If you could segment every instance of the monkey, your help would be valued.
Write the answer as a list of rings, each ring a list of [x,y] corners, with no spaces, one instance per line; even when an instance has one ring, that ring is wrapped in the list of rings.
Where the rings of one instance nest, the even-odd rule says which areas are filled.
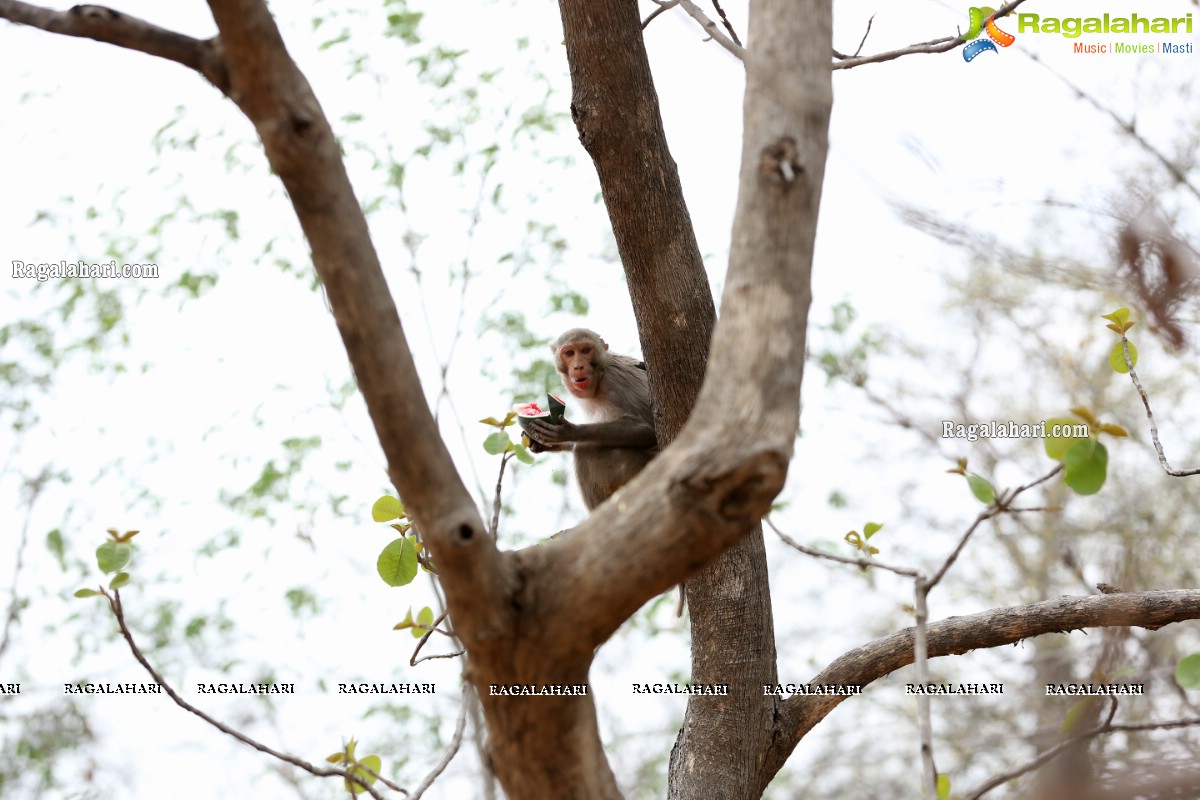
[[[578,424],[563,420],[557,425],[537,420],[530,423],[531,448],[536,452],[569,450],[573,453],[577,480],[586,506],[590,512],[636,475],[659,451],[653,420],[649,387],[645,365],[631,357],[608,352],[610,347],[599,335],[589,329],[575,328],[560,335],[551,346],[556,369],[565,388],[576,401],[587,422]]]

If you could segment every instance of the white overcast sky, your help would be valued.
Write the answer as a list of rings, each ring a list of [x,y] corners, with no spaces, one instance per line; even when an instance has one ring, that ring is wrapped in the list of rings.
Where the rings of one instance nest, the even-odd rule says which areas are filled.
[[[188,614],[223,609],[240,624],[235,653],[247,664],[274,663],[312,674],[439,682],[443,736],[454,726],[456,667],[439,661],[427,671],[393,670],[410,646],[388,630],[407,608],[432,601],[424,585],[400,599],[373,576],[373,554],[385,540],[366,520],[308,531],[319,544],[315,556],[287,518],[228,558],[196,560],[197,545],[242,520],[211,508],[221,487],[252,482],[263,459],[221,460],[225,451],[277,454],[282,436],[322,433],[322,459],[355,461],[364,496],[381,486],[380,459],[357,404],[344,422],[322,407],[328,385],[344,378],[345,357],[322,301],[256,254],[261,242],[279,235],[280,250],[302,260],[306,252],[281,189],[265,176],[224,169],[225,148],[252,133],[228,101],[183,68],[103,45],[1,24],[0,52],[0,320],[15,319],[35,303],[28,281],[11,278],[11,261],[107,260],[95,249],[102,233],[79,216],[33,225],[35,211],[104,204],[125,187],[126,235],[137,238],[179,188],[171,178],[180,169],[196,209],[238,208],[249,244],[220,250],[212,232],[174,231],[159,263],[168,282],[189,268],[222,270],[221,303],[151,302],[136,311],[132,372],[118,381],[100,380],[79,363],[60,377],[44,408],[46,426],[26,437],[0,479],[0,589],[7,589],[19,523],[15,477],[50,463],[73,472],[77,482],[53,493],[35,514],[23,586],[48,587],[24,618],[25,637],[0,670],[25,664],[26,702],[42,701],[73,679],[145,680],[120,645],[91,636],[87,667],[71,664],[77,619],[61,627],[61,640],[28,639],[50,621],[81,611],[69,597],[79,582],[57,570],[41,543],[44,532],[68,520],[73,554],[86,556],[107,526],[146,529],[143,562],[146,583],[130,596],[178,597]],[[909,326],[937,315],[943,274],[957,257],[898,221],[890,203],[901,201],[964,219],[1018,244],[1028,236],[1045,198],[1099,205],[1118,189],[1111,172],[1151,161],[1057,76],[1065,78],[1137,126],[1154,146],[1170,153],[1180,117],[1196,104],[1166,92],[1200,76],[1198,56],[1083,56],[1062,36],[1018,34],[1015,46],[965,62],[959,52],[916,56],[834,73],[835,103],[814,277],[814,320],[825,321],[831,305],[847,297],[873,325]],[[652,23],[646,36],[665,121],[706,261],[719,287],[727,250],[738,172],[742,76],[740,65],[676,9]],[[129,781],[128,797],[176,796],[179,775],[207,795],[291,796],[254,755],[156,698],[128,703],[103,699],[102,754]],[[551,150],[575,154],[576,164],[530,202],[514,191],[509,222],[528,216],[560,224],[587,264],[573,279],[594,298],[590,323],[620,350],[637,349],[637,337],[620,277],[600,258],[608,244],[591,168],[568,121]],[[487,64],[517,36],[530,37],[564,113],[569,97],[561,27],[550,3],[412,3],[426,14],[425,37],[471,53],[468,64]],[[347,81],[344,56],[319,49],[306,12],[284,19],[285,35],[333,121],[353,111],[395,144],[414,140],[432,109],[395,102],[409,68],[399,41],[389,40],[376,65],[395,69],[386,92],[367,81]],[[631,730],[635,752],[617,750],[616,767],[629,770],[647,746],[669,751],[671,735],[640,739],[635,731],[658,732],[682,703],[628,703],[627,677],[687,668],[683,636],[669,635],[604,654],[594,675],[605,725]],[[846,520],[823,507],[830,490],[863,482],[854,465],[821,455],[839,452],[854,414],[839,412],[816,371],[810,369],[797,464],[818,464],[825,481],[793,490],[793,501],[815,507],[810,535],[845,529]],[[866,54],[946,35],[967,26],[967,8],[946,3],[839,0],[835,7],[835,47],[852,53],[874,15]],[[312,692],[280,704],[279,727],[255,729],[255,735],[316,761],[341,738],[373,729],[356,718],[365,706]],[[412,218],[431,236],[423,252],[427,266],[462,258],[463,220],[451,182],[414,164]],[[458,308],[457,288],[430,278],[425,316],[411,302],[412,281],[397,268],[389,273],[424,374],[432,380]],[[480,383],[488,355],[472,347],[468,324],[450,386],[463,424],[500,412],[511,402]],[[1020,10],[1059,17],[1128,14],[1179,16],[1200,11],[1186,0],[1031,0]],[[835,640],[818,653],[786,638],[793,584],[780,580],[776,606],[781,628],[781,678],[797,680],[856,639]],[[199,37],[215,32],[204,3],[117,3],[117,9]],[[333,599],[325,614],[301,630],[277,606],[283,588],[319,583]],[[513,484],[523,534],[544,536],[564,521],[553,513],[529,513],[546,482],[543,478]],[[150,140],[181,108],[186,127],[204,132],[198,154],[154,154]],[[491,485],[496,464],[478,450],[479,430],[449,437],[469,481]],[[503,77],[506,96],[539,98],[545,89],[517,69]],[[386,265],[404,260],[396,231],[375,220],[375,234]],[[454,772],[430,797],[469,797],[470,775]],[[175,662],[165,670],[187,686],[212,677]],[[729,18],[745,33],[746,0],[723,0]],[[970,498],[938,499],[943,514],[973,513]],[[478,245],[484,251],[509,233],[483,225]],[[566,326],[527,309],[541,335]],[[372,183],[364,160],[351,156],[356,186]],[[945,331],[931,320],[914,326],[915,334],[937,340]],[[142,486],[163,503],[154,513],[135,501]],[[517,183],[529,165],[515,160],[500,167]],[[236,723],[236,702],[206,706]],[[1098,247],[1090,230],[1077,230],[1080,250]],[[899,506],[885,494],[872,508],[885,514]],[[256,407],[269,419],[263,428],[247,422]],[[794,568],[804,586],[821,570]],[[310,787],[312,797],[335,796],[334,787]],[[360,651],[349,660],[335,641]],[[0,454],[13,450],[2,430]]]

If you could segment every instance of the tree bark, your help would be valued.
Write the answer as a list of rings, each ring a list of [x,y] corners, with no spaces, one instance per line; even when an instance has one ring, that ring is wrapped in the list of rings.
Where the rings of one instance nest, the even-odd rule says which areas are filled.
[[[734,223],[729,274],[711,360],[721,379],[707,380],[691,424],[705,429],[719,425],[714,415],[733,415],[745,420],[736,435],[751,446],[778,447],[789,462],[799,414],[814,241],[823,180],[832,92],[827,55],[831,46],[831,9],[825,0],[754,0],[751,5],[745,62],[747,74],[739,197]],[[693,697],[671,761],[670,798],[759,798],[778,768],[767,768],[766,755],[775,743],[775,698],[763,696],[762,686],[776,679],[775,651],[760,527],[713,567],[689,583],[689,600],[693,607],[693,661],[707,680],[729,683],[733,702],[717,704]],[[727,559],[743,558],[746,565],[732,581],[720,572]],[[747,608],[759,609],[757,620]]]

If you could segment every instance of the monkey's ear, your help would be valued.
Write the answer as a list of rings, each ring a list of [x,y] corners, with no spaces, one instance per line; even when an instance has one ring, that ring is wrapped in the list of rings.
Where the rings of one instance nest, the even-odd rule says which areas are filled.
[[[602,339],[601,338],[600,342],[603,347],[606,351],[610,348],[607,342]]]

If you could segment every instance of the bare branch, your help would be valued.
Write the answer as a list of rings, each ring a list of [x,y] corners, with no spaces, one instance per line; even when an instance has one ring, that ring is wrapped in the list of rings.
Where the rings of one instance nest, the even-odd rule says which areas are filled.
[[[727,16],[722,6],[720,5],[719,0],[712,0],[713,5],[721,19],[724,26],[732,39],[737,45],[742,46],[742,43]]]
[[[786,544],[800,552],[810,556],[865,568],[877,568],[893,572],[900,575],[915,578],[919,577],[921,573],[913,568],[892,566],[872,559],[844,557],[807,547],[800,544],[782,532],[768,517],[763,520]]]
[[[858,57],[861,53],[863,47],[871,30],[875,14],[872,14],[868,21],[867,25],[860,43],[853,56],[854,57]]]
[[[1160,163],[1176,183],[1184,187],[1196,198],[1200,200],[1200,188],[1191,182],[1180,166],[1169,159],[1137,131],[1135,121],[1122,119],[1115,111],[1101,102],[1057,71],[1046,66],[1036,54],[1026,53],[1030,59],[1044,67],[1074,92],[1078,98],[1087,102],[1097,110],[1111,118],[1121,130],[1135,140],[1140,146]]]
[[[1130,356],[1129,343],[1126,337],[1122,334],[1122,345],[1124,357],[1131,378],[1142,400],[1148,417],[1153,444],[1157,453],[1160,464],[1166,473],[1174,477],[1184,477],[1200,475],[1200,468],[1182,469],[1174,469],[1168,464],[1150,405],[1147,393],[1139,379]]]
[[[935,574],[929,580],[925,591],[930,590],[939,583],[962,552],[968,541],[981,523],[1002,513],[1008,512],[1011,502],[1028,490],[1035,487],[1059,474],[1064,466],[1060,463],[1046,474],[1031,482],[1001,493],[991,505],[977,516],[975,520],[961,538],[958,544]]]
[[[745,51],[741,44],[728,37],[713,20],[708,17],[692,0],[678,0],[678,2],[691,17],[698,22],[711,38],[739,59],[744,61]]]
[[[340,768],[316,767],[310,763],[289,754],[278,751],[249,737],[217,720],[186,701],[175,691],[148,661],[136,643],[125,619],[119,591],[115,589],[110,596],[107,590],[101,589],[118,623],[121,633],[135,658],[176,705],[193,714],[215,728],[237,740],[263,753],[299,768],[317,777],[340,777],[353,781],[361,787],[361,791],[368,793],[377,800],[383,800],[383,796],[373,787],[366,784],[360,777]],[[394,790],[406,793],[408,791],[377,775],[381,782]]]
[[[418,654],[435,631],[451,637],[457,642],[457,638],[451,633],[439,630],[437,626],[447,618],[449,612],[444,610],[434,621],[430,627],[418,642],[410,659],[410,666],[415,666],[423,661],[441,658],[452,658],[460,656],[466,653],[464,649],[449,653],[429,655],[422,658],[418,658]]]
[[[649,25],[651,21],[669,9],[673,8],[679,4],[679,0],[653,0],[659,7],[649,15],[642,23],[643,30]]]
[[[502,456],[493,498],[493,512],[489,531],[493,539],[498,538],[498,526],[501,509],[502,489],[502,484],[505,470],[508,462],[516,454],[512,452],[506,452]]]
[[[176,62],[200,73],[224,93],[228,94],[229,81],[220,47],[216,39],[198,39],[159,27],[143,20],[97,5],[78,5],[65,12],[56,11],[16,0],[0,0],[0,18],[61,35],[91,39]]]
[[[835,58],[841,59],[832,64],[832,70],[847,69],[871,63],[881,63],[912,54],[928,54],[946,52],[965,44],[966,41],[961,34],[953,37],[944,37],[910,45],[899,49],[866,56],[843,57],[834,50]],[[993,16],[998,19],[1006,16],[1027,0],[1013,0],[1000,8]]]
[[[1166,590],[1062,597],[1035,604],[996,609],[969,615],[952,617],[929,625],[927,629],[929,657],[961,654],[973,650],[999,647],[1046,633],[1064,633],[1085,628],[1164,625],[1191,619],[1200,619],[1200,590]],[[812,684],[866,685],[914,661],[915,629],[910,627],[847,652],[839,657],[812,679]],[[784,700],[780,707],[777,745],[767,758],[769,764],[782,763],[800,739],[845,698],[836,696],[797,696]]]
[[[471,691],[469,684],[465,685],[455,730],[450,743],[438,763],[413,791],[409,796],[409,800],[418,800],[443,772],[456,755],[460,747],[465,729],[466,720],[469,698],[467,693]]]
[[[1119,732],[1162,730],[1200,725],[1200,718],[1191,718],[1153,723],[1123,724],[1113,725],[1112,720],[1117,708],[1116,698],[1112,698],[1113,702],[1108,717],[1105,722],[1089,730],[1068,739],[1040,754],[1025,764],[994,777],[966,796],[966,800],[978,800],[992,790],[1014,779],[1039,768],[1074,745],[1102,735]]]
[[[929,680],[928,663],[929,659],[927,622],[928,618],[928,594],[931,586],[923,576],[919,576],[914,582],[915,625],[913,639],[913,651],[916,676],[916,681],[920,684],[927,684]],[[936,784],[937,772],[933,751],[930,697],[926,693],[917,696],[917,718],[919,751],[921,763],[922,784],[922,793],[932,798],[938,797]]]

